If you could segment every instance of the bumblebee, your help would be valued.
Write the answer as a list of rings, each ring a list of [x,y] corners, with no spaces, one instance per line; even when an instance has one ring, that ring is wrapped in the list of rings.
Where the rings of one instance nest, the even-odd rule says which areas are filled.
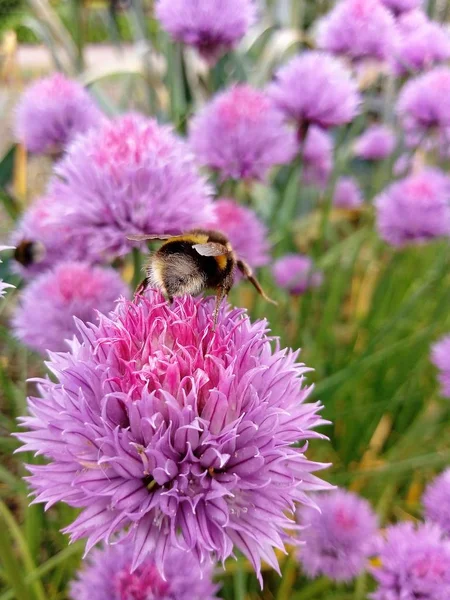
[[[213,316],[214,328],[217,323],[218,313],[221,301],[229,292],[233,284],[234,274],[236,268],[248,279],[264,299],[273,304],[278,304],[267,296],[247,263],[241,259],[237,257],[227,237],[219,231],[202,229],[194,229],[180,235],[131,235],[127,238],[134,241],[155,240],[165,241],[158,250],[152,254],[145,268],[146,276],[136,289],[135,295],[141,295],[149,286],[160,290],[171,302],[175,296],[180,296],[185,294],[196,295],[209,288],[216,290],[216,302]]]
[[[33,265],[42,261],[45,256],[45,249],[42,243],[24,239],[16,247],[14,253],[14,259],[25,268],[29,267]]]

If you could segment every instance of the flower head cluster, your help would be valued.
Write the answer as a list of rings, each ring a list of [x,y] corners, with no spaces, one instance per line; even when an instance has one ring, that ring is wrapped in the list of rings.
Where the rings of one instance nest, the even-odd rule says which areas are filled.
[[[330,134],[315,126],[311,126],[308,130],[302,149],[302,156],[303,164],[302,179],[303,183],[316,186],[323,190],[327,186],[333,167],[333,140]]]
[[[450,335],[446,335],[435,344],[432,349],[432,361],[439,370],[439,379],[441,386],[441,394],[445,397],[450,398]]]
[[[31,153],[39,153],[58,154],[79,134],[99,125],[103,119],[102,115],[89,95],[80,84],[67,78],[59,72],[46,78],[39,80],[28,87],[20,100],[17,108],[15,129],[17,138]]]
[[[354,209],[360,207],[363,203],[363,197],[361,189],[356,179],[348,176],[342,176],[337,180],[333,198],[333,203],[335,207],[345,209]]]
[[[376,161],[385,159],[392,154],[396,145],[396,139],[394,134],[390,128],[384,125],[372,125],[355,141],[354,150],[355,155],[366,160]]]
[[[417,8],[420,8],[424,0],[381,0],[382,3],[393,12],[396,16],[410,11]]]
[[[392,66],[396,75],[406,75],[412,72],[419,72],[443,62],[450,58],[450,37],[441,24],[429,20],[424,12],[418,10],[407,13],[400,18],[398,22],[399,33],[392,56]]]
[[[5,293],[5,291],[9,288],[13,288],[14,286],[10,284],[5,282],[1,279],[0,280],[0,299],[4,297]],[[9,246],[0,245],[0,252],[7,250],[13,249],[13,247]],[[0,258],[0,263],[2,262]]]
[[[133,546],[126,542],[94,550],[70,587],[70,600],[135,600],[215,600],[217,588],[211,581],[211,568],[201,571],[194,557],[189,553],[178,550],[170,550],[168,558],[165,579],[163,579],[156,566],[154,558],[150,554],[135,572],[131,572]]]
[[[397,106],[398,113],[407,132],[420,137],[434,129],[442,131],[450,127],[450,103],[442,100],[450,96],[450,68],[443,66],[439,66],[426,73],[419,76],[406,83],[400,93]]]
[[[450,533],[450,469],[447,469],[432,481],[427,487],[423,496],[422,500],[424,507],[424,513],[427,520],[437,524],[448,536]]]
[[[21,419],[27,431],[17,435],[24,443],[22,450],[39,452],[50,460],[47,465],[32,465],[30,481],[38,500],[50,506],[60,500],[83,510],[67,530],[73,540],[87,536],[87,548],[125,528],[134,549],[132,569],[139,567],[150,553],[161,570],[171,546],[189,552],[201,563],[213,558],[224,561],[237,547],[249,558],[259,575],[261,559],[278,569],[274,547],[283,550],[284,531],[292,526],[294,502],[308,503],[307,492],[328,486],[311,473],[325,466],[308,460],[304,453],[310,438],[323,437],[312,429],[321,424],[320,403],[305,403],[311,389],[303,385],[304,365],[297,363],[298,353],[282,349],[267,336],[265,322],[251,323],[241,310],[222,307],[215,332],[212,326],[213,299],[176,298],[170,306],[158,292],[150,291],[138,304],[122,301],[109,318],[101,316],[99,325],[78,323],[80,340],[74,339],[70,353],[52,355],[49,366],[58,382],[43,379],[39,385],[41,397],[28,399],[31,416]]]
[[[252,209],[240,205],[232,199],[228,198],[221,198],[213,203],[213,220],[201,226],[208,228],[216,229],[224,233],[229,239],[233,248],[237,255],[248,263],[251,267],[256,268],[267,265],[270,259],[269,252],[270,248],[267,237],[268,233],[266,226],[260,220]]]
[[[65,207],[61,216],[55,215],[52,220],[55,225],[69,228],[71,235],[81,238],[86,248],[85,261],[100,262],[128,253],[133,244],[125,238],[128,234],[179,233],[196,225],[210,216],[210,197],[211,191],[204,178],[199,175],[195,161],[186,144],[174,135],[170,128],[158,125],[156,121],[137,115],[127,115],[105,124],[100,128],[78,138],[71,146],[66,156],[57,166],[55,170],[58,177],[54,179],[50,193],[64,199]]]
[[[13,326],[16,336],[27,346],[42,353],[48,351],[61,351],[67,348],[65,340],[71,339],[77,330],[74,316],[85,322],[96,320],[96,311],[107,312],[112,310],[119,296],[128,296],[128,289],[117,272],[109,268],[92,267],[84,263],[72,262],[61,262],[52,270],[38,276],[26,287],[21,296],[21,301],[16,310],[13,320]]]
[[[202,57],[213,65],[223,53],[235,47],[253,23],[256,17],[256,6],[254,0],[228,0],[224,2],[220,0],[158,0],[156,6],[156,15],[163,27],[173,38],[196,48]]]
[[[381,563],[380,567],[373,568],[372,572],[378,584],[378,590],[370,596],[374,600],[415,600],[419,598],[434,600],[447,600],[450,596],[450,541],[444,538],[439,527],[428,524],[421,524],[416,529],[410,521],[387,528],[386,539],[382,545],[379,558]]]
[[[306,528],[301,532],[305,543],[300,547],[299,554],[300,561],[306,573],[311,577],[322,574],[336,581],[348,581],[354,578],[366,567],[368,557],[372,552],[377,533],[377,519],[368,502],[355,494],[342,490],[338,490],[319,495],[316,499],[317,506],[303,506],[298,511],[298,519],[300,524]]]
[[[381,4],[379,0],[344,0],[337,3],[333,10],[322,20],[318,38],[319,47],[334,54],[347,57],[354,61],[360,61],[364,59],[386,60],[390,55],[396,34],[395,21],[390,11]]]
[[[248,85],[240,84],[219,94],[195,116],[191,124],[190,141],[193,149],[200,162],[219,172],[222,178],[245,179],[263,179],[272,166],[289,162],[295,154],[297,148],[295,135],[283,122],[283,116],[265,93]]]
[[[350,71],[342,64],[340,60],[324,52],[308,51],[292,59],[276,73],[275,81],[269,86],[269,93],[275,103],[288,119],[295,122],[300,133],[312,125],[317,125],[323,128],[333,127],[350,122],[357,113],[360,101],[356,83],[352,78]]]
[[[450,235],[450,180],[444,173],[436,169],[427,168],[416,174],[412,175],[392,184],[374,200],[377,211],[377,224],[379,233],[384,240],[394,246],[400,247],[411,243],[420,244],[435,238]]]
[[[272,267],[272,273],[278,286],[285,289],[294,295],[299,295],[304,294],[307,290],[321,286],[323,281],[323,274],[319,271],[315,270],[312,260],[307,256],[296,254],[287,254],[275,261]]]

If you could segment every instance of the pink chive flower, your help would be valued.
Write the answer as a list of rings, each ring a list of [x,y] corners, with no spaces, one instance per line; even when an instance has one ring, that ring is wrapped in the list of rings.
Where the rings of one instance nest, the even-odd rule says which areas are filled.
[[[82,510],[66,531],[72,540],[87,537],[87,551],[100,540],[107,542],[111,535],[126,528],[133,550],[132,570],[140,566],[151,553],[161,571],[170,548],[185,550],[201,563],[228,558],[236,547],[250,560],[260,579],[260,559],[279,570],[274,548],[284,551],[285,532],[291,528],[295,503],[309,503],[308,491],[329,487],[312,473],[325,466],[306,458],[307,440],[324,436],[313,430],[325,422],[319,417],[320,403],[306,403],[311,388],[304,385],[305,366],[297,362],[298,352],[280,348],[278,342],[267,335],[265,322],[252,323],[241,310],[222,305],[215,332],[212,321],[214,298],[179,297],[171,305],[158,293],[152,290],[137,303],[121,301],[110,317],[101,316],[98,325],[78,323],[79,339],[73,339],[70,352],[52,355],[48,366],[58,381],[42,380],[39,386],[40,397],[28,399],[30,415],[21,420],[26,431],[17,435],[24,443],[22,450],[36,452],[50,459],[47,465],[30,465],[30,481],[38,502],[45,502],[48,507],[61,500]]]
[[[375,204],[377,212],[377,225],[380,236],[387,242],[393,246],[402,247],[408,244],[421,244],[442,236],[448,236],[450,232],[450,180],[445,174],[437,169],[427,168],[418,173],[407,177],[392,184],[375,199]]]
[[[319,47],[333,54],[346,57],[354,61],[360,61],[366,59],[373,59],[384,62],[390,55],[396,34],[395,22],[391,12],[382,5],[379,0],[343,0],[336,5],[327,16],[323,18],[319,28],[318,43]]]
[[[132,573],[133,546],[128,542],[123,542],[94,550],[78,573],[76,580],[71,583],[69,595],[70,600],[136,600],[215,600],[217,588],[211,581],[211,568],[201,571],[194,557],[189,553],[174,549],[169,550],[165,578],[164,580],[156,566],[154,557],[149,555],[141,565]]]
[[[235,200],[228,198],[220,198],[213,203],[213,219],[201,226],[207,228],[216,229],[224,233],[229,239],[234,250],[238,256],[246,261],[252,268],[256,268],[264,266],[268,264],[270,260],[270,246],[268,242],[268,233],[267,228],[252,209],[238,204]]]
[[[440,131],[450,128],[450,103],[444,100],[450,97],[450,68],[443,66],[439,66],[407,82],[401,90],[397,105],[397,111],[407,133],[416,137],[420,138],[436,129]]]
[[[396,139],[395,135],[391,129],[384,125],[372,125],[355,141],[354,150],[355,155],[366,160],[375,161],[382,160],[390,156],[394,151],[396,144]]]
[[[378,520],[369,503],[364,499],[353,493],[342,490],[338,490],[319,495],[315,499],[317,506],[309,506],[301,507],[298,511],[298,521],[303,526],[302,537],[305,543],[299,547],[299,560],[304,570],[309,577],[313,578],[319,575],[324,575],[336,581],[350,581],[362,572],[367,565],[368,559],[373,550],[378,530]]]
[[[99,125],[103,119],[102,115],[85,89],[75,81],[68,79],[59,72],[48,77],[39,80],[32,84],[26,89],[17,106],[15,124],[15,131],[17,139],[26,147],[29,152],[36,153],[59,154],[79,134]]]
[[[209,64],[214,65],[221,55],[234,48],[246,33],[256,18],[256,6],[254,0],[228,0],[224,2],[220,0],[158,0],[156,6],[156,16],[165,30],[176,40],[195,47],[199,53]]]
[[[381,566],[370,569],[378,585],[377,591],[369,596],[373,600],[415,600],[419,599],[440,600],[447,600],[450,596],[450,542],[444,537],[439,527],[428,524],[421,524],[416,527],[410,521],[387,528],[385,540],[381,547],[379,558]]]
[[[333,139],[329,134],[318,127],[312,125],[308,130],[302,149],[302,158],[303,162],[302,179],[303,183],[316,186],[323,191],[326,188],[333,168]]]
[[[4,297],[5,293],[5,291],[9,288],[14,288],[14,286],[0,279],[0,299]],[[0,252],[2,252],[6,250],[11,250],[14,248],[10,246],[8,246],[0,245]],[[2,261],[0,258],[0,263],[2,263]]]
[[[315,271],[312,260],[309,257],[298,254],[287,254],[275,261],[272,267],[272,274],[278,286],[285,289],[293,295],[299,295],[303,294],[310,289],[320,287],[323,282],[323,274],[319,271]]]
[[[86,248],[85,260],[89,262],[103,262],[128,253],[133,246],[126,236],[130,234],[147,234],[151,233],[176,234],[191,228],[211,215],[210,200],[211,188],[199,173],[193,156],[186,143],[176,136],[169,127],[161,126],[154,120],[138,115],[125,115],[80,137],[71,145],[65,157],[55,168],[56,176],[49,192],[64,201],[64,210],[52,218],[56,226],[70,228],[71,235],[81,238]]]
[[[360,207],[364,201],[361,189],[356,179],[352,177],[343,176],[337,180],[333,198],[333,203],[336,208],[349,209],[354,209]]]
[[[381,0],[382,3],[393,12],[396,16],[420,7],[423,3],[423,0]]]
[[[220,93],[195,116],[190,126],[190,143],[200,163],[218,171],[222,179],[250,179],[263,180],[272,166],[289,162],[295,155],[297,148],[295,134],[284,125],[282,113],[276,109],[267,95],[263,92],[245,84],[240,84]]]
[[[36,277],[22,293],[20,302],[13,317],[13,328],[15,334],[25,345],[41,353],[48,351],[61,351],[67,348],[66,340],[71,339],[77,331],[76,323],[74,317],[83,321],[91,321],[96,319],[96,311],[108,312],[114,308],[115,302],[120,296],[129,296],[129,290],[116,271],[74,262],[65,262],[57,265],[54,269]]]
[[[450,399],[450,334],[440,339],[432,348],[432,361],[439,371],[439,379],[441,386],[441,395]]]
[[[427,520],[440,526],[444,533],[450,535],[450,469],[448,468],[434,479],[427,487],[423,496],[422,501],[424,508],[424,515]]]
[[[417,10],[401,16],[398,21],[399,29],[399,35],[397,39],[391,62],[395,74],[399,76],[407,75],[412,72],[419,72],[446,61],[450,56],[450,38],[447,32],[440,23],[430,21],[424,12]]]
[[[351,73],[339,59],[323,52],[307,51],[292,59],[276,73],[275,80],[269,87],[269,94],[277,106],[284,114],[287,119],[296,123],[301,139],[305,130],[311,125],[317,125],[325,129],[350,122],[358,112],[360,101],[356,83],[352,78]]]

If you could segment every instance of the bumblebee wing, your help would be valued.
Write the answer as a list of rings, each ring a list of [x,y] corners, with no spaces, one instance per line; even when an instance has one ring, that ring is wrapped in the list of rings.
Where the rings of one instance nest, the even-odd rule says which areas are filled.
[[[135,241],[156,240],[167,240],[175,236],[167,234],[153,234],[135,235],[131,234],[133,235],[128,235],[126,236],[128,240]]]
[[[225,245],[215,242],[209,242],[202,244],[196,244],[192,246],[200,255],[205,256],[218,256],[225,255],[229,253],[229,249]]]

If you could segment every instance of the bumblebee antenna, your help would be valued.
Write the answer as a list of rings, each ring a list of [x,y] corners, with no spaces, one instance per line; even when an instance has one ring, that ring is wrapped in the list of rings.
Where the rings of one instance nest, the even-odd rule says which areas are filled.
[[[278,303],[267,296],[267,295],[261,286],[259,282],[253,274],[253,272],[249,265],[244,261],[242,259],[238,259],[236,263],[238,268],[244,276],[245,278],[249,280],[256,289],[261,296],[268,302],[274,305],[278,305]]]

